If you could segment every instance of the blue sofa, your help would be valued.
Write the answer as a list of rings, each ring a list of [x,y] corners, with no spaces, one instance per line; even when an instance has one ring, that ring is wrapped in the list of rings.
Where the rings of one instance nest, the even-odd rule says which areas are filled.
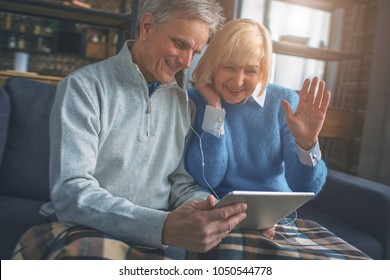
[[[0,91],[0,259],[9,259],[18,240],[27,229],[43,220],[39,212],[40,206],[50,199],[49,192],[48,171],[49,149],[49,116],[55,93],[55,86],[23,78],[9,78]],[[339,172],[330,170],[326,185],[318,197],[300,208],[298,212],[298,217],[314,220],[326,227],[337,235],[375,259],[390,259],[390,187]]]

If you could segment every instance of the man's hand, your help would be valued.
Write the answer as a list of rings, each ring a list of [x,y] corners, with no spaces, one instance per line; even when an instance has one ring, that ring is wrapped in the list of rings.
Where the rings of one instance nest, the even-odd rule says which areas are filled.
[[[247,207],[245,203],[241,203],[213,209],[217,201],[211,194],[206,200],[198,202],[190,202],[180,207],[169,213],[166,219],[163,231],[163,245],[179,246],[187,250],[199,252],[206,252],[218,245],[224,237],[226,237],[233,228],[240,222],[246,218],[245,211]]]

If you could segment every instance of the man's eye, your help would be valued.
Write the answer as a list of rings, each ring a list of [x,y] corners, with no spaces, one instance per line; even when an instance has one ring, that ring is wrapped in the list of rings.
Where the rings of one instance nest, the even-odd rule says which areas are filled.
[[[173,42],[176,48],[181,49],[181,50],[185,49],[185,44],[182,43],[182,42],[175,40]]]

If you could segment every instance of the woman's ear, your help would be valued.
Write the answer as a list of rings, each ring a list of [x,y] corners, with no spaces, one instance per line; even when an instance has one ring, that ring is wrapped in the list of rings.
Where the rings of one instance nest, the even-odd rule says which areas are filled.
[[[155,21],[155,17],[150,13],[146,13],[141,17],[140,24],[140,33],[139,38],[142,40],[147,40],[148,37],[150,33],[151,28],[154,26]]]

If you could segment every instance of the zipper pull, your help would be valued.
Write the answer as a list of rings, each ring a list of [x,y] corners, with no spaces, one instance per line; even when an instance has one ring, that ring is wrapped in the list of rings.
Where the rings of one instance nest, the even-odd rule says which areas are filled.
[[[151,109],[152,105],[150,98],[148,98],[148,103],[147,114],[150,114],[151,113]]]

